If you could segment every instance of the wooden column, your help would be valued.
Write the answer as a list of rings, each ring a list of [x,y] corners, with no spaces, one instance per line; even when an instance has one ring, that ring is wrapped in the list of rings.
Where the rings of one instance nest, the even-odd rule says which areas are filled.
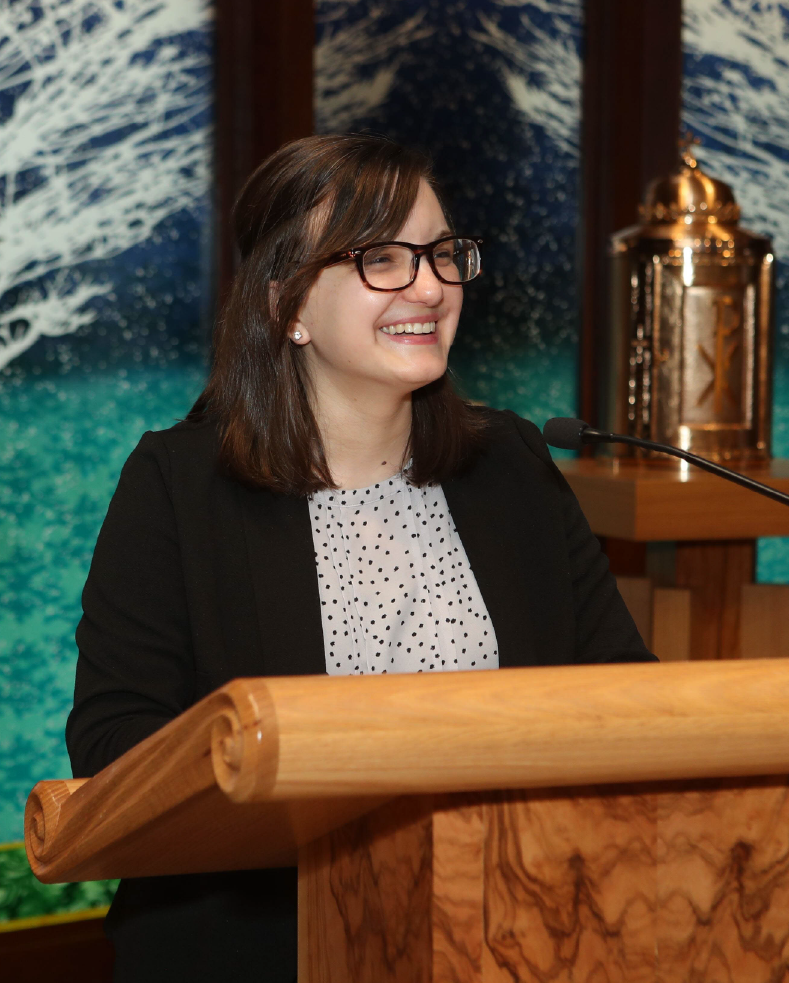
[[[789,658],[789,585],[781,584],[753,584],[742,587],[740,630],[742,658],[754,658],[758,652],[760,658]]]
[[[693,658],[715,658],[728,659],[741,657],[740,632],[741,594],[743,585],[753,583],[755,571],[755,541],[724,541],[702,543],[686,542],[676,544],[675,585],[691,589],[691,652]]]
[[[585,40],[582,111],[582,192],[580,246],[582,267],[579,413],[593,425],[598,424],[599,396],[607,357],[605,347],[608,302],[606,253],[608,235],[637,221],[637,209],[647,182],[670,171],[677,162],[681,99],[682,60],[681,39],[681,0],[584,0]]]
[[[676,543],[648,544],[646,571],[657,586],[682,588],[690,591],[690,615],[688,648],[692,659],[735,659],[744,656],[741,641],[741,598],[743,586],[753,583],[755,572],[756,543],[754,539],[742,540],[681,541]]]
[[[312,0],[216,0],[216,95],[217,261],[219,298],[223,297],[235,267],[233,240],[230,225],[231,208],[246,178],[261,161],[285,142],[310,134],[313,129],[313,79],[314,17]]]

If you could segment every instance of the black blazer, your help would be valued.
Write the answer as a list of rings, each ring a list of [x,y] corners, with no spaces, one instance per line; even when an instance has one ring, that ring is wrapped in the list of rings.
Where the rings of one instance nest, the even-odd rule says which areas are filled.
[[[318,674],[326,671],[318,586],[307,500],[249,489],[217,472],[217,427],[208,423],[181,423],[167,431],[146,434],[125,465],[99,537],[83,596],[84,615],[76,632],[79,649],[74,706],[67,724],[67,743],[75,776],[90,776],[221,684],[240,676]],[[537,428],[513,413],[479,409],[491,418],[486,447],[468,470],[442,487],[495,630],[501,667],[651,660],[574,496],[555,465]],[[108,918],[108,930],[117,945],[117,980],[253,978],[264,958],[273,981],[295,977],[295,882],[291,871],[124,881]]]

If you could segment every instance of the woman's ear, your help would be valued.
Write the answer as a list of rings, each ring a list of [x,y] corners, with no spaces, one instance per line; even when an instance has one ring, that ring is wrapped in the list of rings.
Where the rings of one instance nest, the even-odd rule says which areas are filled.
[[[288,334],[289,339],[294,343],[299,345],[303,345],[308,343],[310,339],[309,333],[301,321],[297,320],[290,328]],[[269,302],[272,315],[276,317],[278,303],[280,290],[280,284],[276,281],[269,282]]]

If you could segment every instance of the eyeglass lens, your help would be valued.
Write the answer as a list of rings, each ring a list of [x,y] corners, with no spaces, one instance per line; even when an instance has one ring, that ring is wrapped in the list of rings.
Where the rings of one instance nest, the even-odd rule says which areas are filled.
[[[398,289],[407,286],[413,279],[415,256],[412,250],[406,246],[389,245],[372,248],[364,253],[363,266],[366,279],[371,286],[386,289]],[[476,243],[468,239],[448,239],[433,246],[432,257],[439,278],[449,283],[464,283],[476,277],[480,268],[479,250]]]

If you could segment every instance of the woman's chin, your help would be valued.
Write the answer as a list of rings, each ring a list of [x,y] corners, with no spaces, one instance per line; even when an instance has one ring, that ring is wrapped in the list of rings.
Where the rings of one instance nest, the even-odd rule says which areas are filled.
[[[397,374],[398,382],[411,391],[422,388],[434,382],[443,376],[447,368],[446,362],[428,367],[424,367],[416,371],[416,367],[411,367],[411,371],[403,371]]]
[[[419,346],[409,348],[405,357],[389,360],[389,367],[396,376],[419,385],[425,385],[444,374],[447,367],[447,353],[437,346],[432,346],[428,348]]]

